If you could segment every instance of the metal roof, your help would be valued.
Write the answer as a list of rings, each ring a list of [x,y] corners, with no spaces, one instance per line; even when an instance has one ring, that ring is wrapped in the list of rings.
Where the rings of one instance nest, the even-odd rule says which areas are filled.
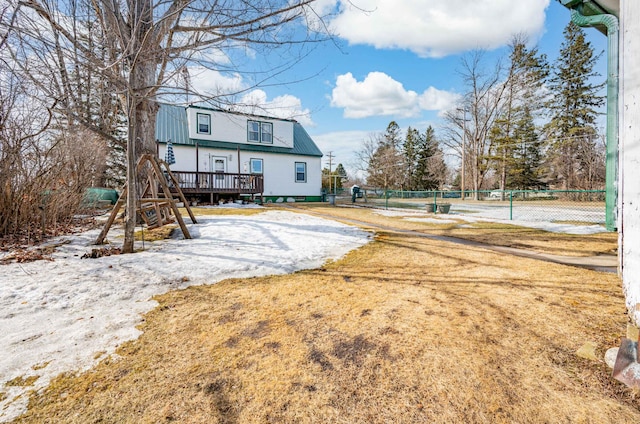
[[[161,104],[157,114],[156,125],[156,139],[165,144],[169,139],[175,144],[189,144],[188,127],[186,108],[181,106]]]
[[[156,122],[156,138],[159,142],[164,143],[171,139],[173,144],[190,145],[195,146],[196,142],[200,147],[211,147],[230,150],[255,151],[272,153],[322,157],[323,155],[320,150],[303,127],[297,121],[275,118],[271,118],[293,123],[293,135],[294,143],[293,148],[280,147],[269,145],[250,144],[198,139],[190,139],[188,133],[188,125],[186,108],[182,106],[177,106],[165,104],[160,104]],[[245,115],[248,117],[255,117],[252,115]]]
[[[311,156],[323,156],[323,154],[309,135],[303,127],[298,122],[294,122],[294,142],[293,153],[296,154]]]

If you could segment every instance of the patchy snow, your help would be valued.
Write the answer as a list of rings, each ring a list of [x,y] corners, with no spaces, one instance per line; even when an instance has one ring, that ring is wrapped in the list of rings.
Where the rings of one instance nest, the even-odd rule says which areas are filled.
[[[459,222],[455,220],[454,220],[435,217],[405,217],[405,221],[406,220],[413,222],[418,222],[434,224],[454,224]]]
[[[544,215],[538,216],[532,216],[527,219],[516,219],[510,220],[507,213],[507,218],[501,218],[500,212],[493,215],[486,210],[481,213],[476,215],[468,215],[463,212],[458,212],[452,211],[450,215],[468,222],[496,222],[518,226],[538,229],[551,232],[581,235],[586,235],[607,232],[606,228],[602,225],[598,224],[586,225],[578,225],[567,223],[558,223],[545,220]]]
[[[551,232],[584,235],[607,232],[606,226],[602,225],[605,219],[604,211],[595,211],[556,205],[546,206],[530,205],[513,209],[513,219],[510,219],[510,209],[508,205],[483,205],[475,203],[466,204],[457,203],[452,205],[449,214],[438,214],[428,213],[424,210],[394,208],[384,209],[377,209],[376,213],[384,216],[395,217],[403,217],[411,221],[420,221],[432,223],[453,223],[452,219],[457,219],[469,222],[495,222],[539,229]],[[569,219],[573,221],[584,222],[584,225],[579,225],[553,221],[568,221]]]
[[[254,203],[246,203],[228,202],[226,203],[221,203],[218,205],[213,205],[199,206],[199,208],[208,209],[230,208],[233,209],[260,209],[265,207]]]
[[[97,259],[81,259],[82,255],[91,251],[99,229],[56,239],[56,243],[64,242],[52,256],[54,260],[0,266],[0,393],[6,393],[6,399],[0,402],[0,422],[11,420],[25,411],[29,390],[45,388],[52,378],[61,373],[83,371],[114,352],[117,346],[140,335],[135,326],[142,322],[142,314],[158,305],[150,297],[175,289],[200,284],[210,284],[228,278],[290,273],[298,270],[319,267],[329,259],[336,259],[371,240],[370,234],[357,228],[307,215],[283,211],[268,211],[257,215],[199,216],[197,225],[188,225],[193,240],[175,239],[144,244],[146,250],[134,254],[108,256]],[[33,386],[5,385],[12,379],[38,376]],[[112,227],[108,239],[120,246],[122,231]]]

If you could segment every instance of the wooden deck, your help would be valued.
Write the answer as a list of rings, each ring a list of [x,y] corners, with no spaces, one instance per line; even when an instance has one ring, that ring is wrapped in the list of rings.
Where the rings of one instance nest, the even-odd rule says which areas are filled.
[[[197,195],[199,196],[209,194],[212,202],[221,195],[226,195],[232,197],[236,197],[240,195],[251,195],[262,194],[264,190],[264,175],[229,173],[203,172],[175,171],[171,171],[178,181],[181,189],[186,196],[191,195]]]

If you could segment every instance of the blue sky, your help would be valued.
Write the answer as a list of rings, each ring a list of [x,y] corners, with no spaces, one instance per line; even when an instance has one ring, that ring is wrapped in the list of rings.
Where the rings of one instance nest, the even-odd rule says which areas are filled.
[[[514,34],[523,32],[552,62],[557,56],[563,39],[562,31],[570,20],[570,12],[554,0],[527,0],[517,2],[502,0],[351,0],[361,9],[356,9],[343,0],[318,0],[314,7],[320,11],[339,11],[328,23],[337,35],[335,41],[317,45],[307,57],[290,70],[278,76],[273,82],[284,82],[251,90],[243,95],[242,102],[260,104],[272,115],[295,118],[302,123],[324,153],[333,152],[336,163],[343,163],[349,172],[354,171],[355,153],[372,134],[384,131],[390,121],[395,120],[404,131],[409,126],[424,131],[429,124],[437,130],[442,123],[439,113],[451,107],[457,96],[463,92],[459,71],[462,55],[478,48],[486,49],[488,63],[507,54],[506,46]],[[247,87],[242,75],[221,75],[216,79],[207,74],[207,81],[220,85]],[[606,37],[593,29],[584,29],[596,52],[606,49]],[[605,54],[596,68],[603,77],[606,73]],[[195,84],[202,84],[204,77],[196,77]]]

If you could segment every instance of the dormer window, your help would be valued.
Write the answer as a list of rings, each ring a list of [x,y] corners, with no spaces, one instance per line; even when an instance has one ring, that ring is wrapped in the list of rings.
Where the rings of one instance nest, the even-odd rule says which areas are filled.
[[[265,122],[261,123],[261,142],[264,143],[272,144],[273,142],[273,124],[271,123],[263,123]]]
[[[273,124],[268,122],[252,121],[248,121],[248,141],[258,143],[273,144]]]
[[[256,121],[248,121],[248,141],[253,142],[260,142],[260,123]]]
[[[197,113],[197,133],[200,134],[206,134],[210,135],[211,133],[211,115],[202,113]]]

